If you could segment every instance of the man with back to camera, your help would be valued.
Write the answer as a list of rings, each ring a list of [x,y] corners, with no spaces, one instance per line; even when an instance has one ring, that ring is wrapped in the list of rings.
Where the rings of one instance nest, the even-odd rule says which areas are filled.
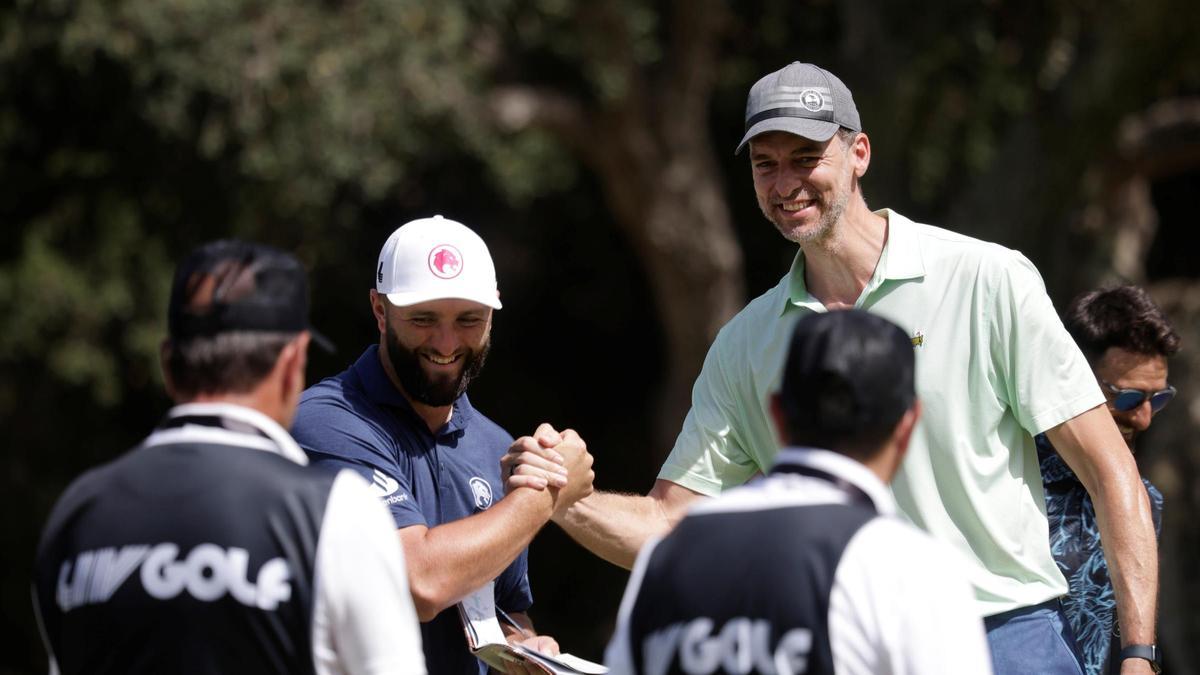
[[[1086,292],[1072,301],[1064,315],[1064,326],[1084,353],[1107,399],[1107,407],[1131,452],[1135,452],[1137,435],[1148,429],[1154,416],[1174,398],[1175,389],[1168,384],[1168,358],[1179,350],[1179,338],[1158,306],[1141,287],[1126,285]],[[1038,435],[1037,442],[1050,528],[1051,550],[1071,589],[1064,599],[1064,609],[1078,642],[1087,675],[1102,675],[1116,669],[1121,651],[1119,635],[1115,631],[1113,589],[1101,544],[1094,505],[1084,486],[1057,454],[1045,435]],[[1161,533],[1162,494],[1147,479],[1142,479],[1149,497],[1156,535]]]
[[[176,403],[160,426],[135,450],[78,478],[61,497],[49,519],[35,561],[34,598],[53,673],[425,673],[420,640],[400,548],[388,539],[390,519],[355,473],[307,469],[307,458],[286,431],[302,391],[309,338],[307,284],[304,270],[294,257],[264,246],[226,240],[199,247],[180,265],[173,283],[161,359],[167,391]]]
[[[493,581],[495,606],[518,625],[504,624],[507,639],[553,655],[559,651],[552,637],[535,636],[527,613],[532,601],[527,574],[526,547],[555,511],[563,509],[591,491],[591,457],[577,435],[568,430],[556,450],[565,465],[532,488],[519,486],[505,493],[499,461],[514,439],[472,406],[465,389],[482,368],[490,343],[492,312],[501,307],[493,262],[483,239],[462,224],[437,216],[409,222],[394,232],[381,249],[370,301],[379,332],[379,344],[371,346],[346,370],[311,387],[303,396],[292,432],[315,464],[353,469],[374,482],[376,494],[389,506],[403,546],[431,673],[485,673],[487,666],[469,653],[455,603]]]
[[[802,314],[855,307],[888,317],[907,331],[917,352],[917,390],[926,410],[893,487],[901,511],[920,527],[956,548],[966,559],[998,673],[1079,673],[1079,664],[1058,600],[1068,588],[1051,555],[1033,435],[1045,432],[1093,496],[1112,569],[1124,645],[1153,645],[1158,562],[1148,501],[1130,454],[1111,452],[1123,444],[1087,365],[1057,316],[1036,268],[1017,251],[912,221],[890,209],[869,210],[859,183],[870,165],[871,147],[849,90],[836,76],[811,64],[793,63],[758,80],[748,96],[745,133],[736,150],[749,147],[751,172],[760,208],[783,236],[801,247],[791,269],[778,285],[750,303],[722,329],[710,349],[693,390],[692,405],[674,447],[647,497],[597,492],[554,518],[578,542],[607,560],[628,567],[647,537],[665,532],[699,496],[713,496],[770,468],[778,447],[769,422],[767,397],[776,388],[791,324]],[[540,451],[558,440],[546,424],[532,440],[522,438],[504,460],[516,487],[555,464]],[[1152,672],[1150,659],[1124,659],[1122,673]]]
[[[785,443],[767,477],[695,506],[664,539],[643,546],[633,569],[607,659],[613,675],[677,673],[837,673],[986,674],[992,672],[984,632],[957,554],[897,517],[887,485],[899,467],[921,411],[913,390],[914,357],[910,339],[897,326],[878,316],[854,309],[808,316],[796,323],[784,369],[781,391],[772,399],[772,419]]]

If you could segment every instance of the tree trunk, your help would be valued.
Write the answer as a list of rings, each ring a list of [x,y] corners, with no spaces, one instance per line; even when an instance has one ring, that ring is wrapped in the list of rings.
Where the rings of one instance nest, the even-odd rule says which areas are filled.
[[[690,403],[691,386],[718,329],[740,309],[745,299],[742,252],[731,223],[721,174],[712,152],[708,126],[708,108],[714,84],[720,35],[729,23],[728,8],[718,0],[698,0],[673,4],[664,59],[652,67],[632,59],[633,47],[624,18],[604,3],[590,6],[587,18],[591,30],[599,30],[610,36],[606,53],[593,56],[622,87],[599,104],[587,105],[560,92],[523,86],[499,87],[489,106],[497,123],[511,131],[537,126],[555,133],[598,177],[617,224],[633,247],[650,284],[663,333],[664,381],[654,418],[654,446],[647,454],[656,467],[672,446]]]
[[[655,459],[662,460],[671,446],[689,407],[691,387],[711,343],[721,326],[740,309],[745,298],[742,253],[731,224],[721,180],[702,125],[692,129],[667,128],[651,129],[644,126],[645,117],[617,115],[602,124],[600,137],[606,140],[596,148],[593,160],[619,225],[631,242],[651,285],[664,336],[665,376],[655,421]],[[672,137],[691,137],[691,142],[677,142]],[[679,121],[660,120],[668,126]]]

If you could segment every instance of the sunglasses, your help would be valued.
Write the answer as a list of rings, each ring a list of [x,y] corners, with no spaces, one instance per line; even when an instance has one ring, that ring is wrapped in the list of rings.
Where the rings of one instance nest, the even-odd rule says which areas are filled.
[[[1176,390],[1173,386],[1169,386],[1164,389],[1152,392],[1138,389],[1120,389],[1109,383],[1101,380],[1101,384],[1111,392],[1113,398],[1111,403],[1114,409],[1121,412],[1129,412],[1139,407],[1149,398],[1152,413],[1157,413],[1167,406],[1176,394]]]

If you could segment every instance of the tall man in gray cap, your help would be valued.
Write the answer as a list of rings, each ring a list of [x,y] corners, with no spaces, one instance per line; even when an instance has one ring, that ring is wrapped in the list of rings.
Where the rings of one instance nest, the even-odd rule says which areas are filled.
[[[53,673],[312,674],[425,673],[421,644],[400,548],[391,535],[390,518],[363,480],[350,471],[330,472],[307,468],[306,456],[286,431],[302,393],[309,338],[325,341],[309,329],[306,274],[297,259],[266,246],[224,240],[198,248],[178,268],[170,299],[167,337],[161,351],[167,390],[176,403],[159,427],[138,448],[74,481],[56,505],[39,544],[34,573],[34,598]]]
[[[915,430],[908,457],[893,486],[899,507],[914,523],[955,547],[968,562],[981,616],[986,616],[997,673],[1077,673],[1079,666],[1058,600],[1068,588],[1049,551],[1042,489],[1033,436],[1044,431],[1093,496],[1113,577],[1124,644],[1153,644],[1158,560],[1147,497],[1129,452],[1116,452],[1123,444],[1085,359],[1063,328],[1034,266],[1021,253],[910,220],[890,209],[869,210],[859,183],[870,166],[871,148],[849,91],[836,76],[811,64],[794,63],[759,80],[750,91],[740,151],[747,146],[759,207],[785,238],[801,247],[787,276],[727,323],[713,343],[693,391],[693,406],[652,490],[646,497],[596,493],[555,518],[575,539],[605,558],[627,567],[647,537],[665,532],[699,496],[712,496],[770,468],[778,447],[769,423],[768,398],[777,387],[790,327],[799,316],[853,306],[886,316],[907,331],[917,355],[917,394],[925,403],[925,417]],[[555,442],[552,428],[543,428],[535,441],[518,443],[505,461],[520,468],[515,484],[546,467],[538,446]],[[1122,662],[1123,673],[1150,672],[1150,660],[1134,657]]]
[[[991,672],[986,640],[959,559],[943,545],[896,517],[896,507],[886,485],[896,473],[921,412],[914,391],[914,354],[907,334],[886,319],[860,310],[813,314],[796,323],[780,391],[772,401],[773,421],[785,443],[766,479],[733,489],[696,507],[665,538],[642,548],[630,580],[607,659],[614,675],[672,672],[871,673],[984,674]]]

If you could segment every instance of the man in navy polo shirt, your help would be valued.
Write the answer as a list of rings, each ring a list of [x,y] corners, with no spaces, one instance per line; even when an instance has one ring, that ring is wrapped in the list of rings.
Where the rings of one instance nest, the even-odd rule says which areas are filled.
[[[559,650],[552,638],[534,635],[527,613],[532,601],[527,574],[526,548],[536,533],[553,516],[592,491],[591,457],[576,433],[566,432],[567,443],[554,447],[566,463],[562,471],[540,480],[540,485],[516,488],[505,495],[500,462],[514,438],[472,406],[464,391],[481,370],[489,347],[492,311],[501,308],[492,258],[482,239],[462,224],[437,216],[410,222],[393,232],[381,251],[370,301],[381,338],[344,372],[322,381],[304,392],[292,432],[314,464],[354,469],[369,480],[394,517],[408,564],[410,586],[419,618],[430,673],[485,673],[488,667],[469,653],[455,603],[492,582],[497,612],[521,626],[504,625],[508,639],[554,655]]]

